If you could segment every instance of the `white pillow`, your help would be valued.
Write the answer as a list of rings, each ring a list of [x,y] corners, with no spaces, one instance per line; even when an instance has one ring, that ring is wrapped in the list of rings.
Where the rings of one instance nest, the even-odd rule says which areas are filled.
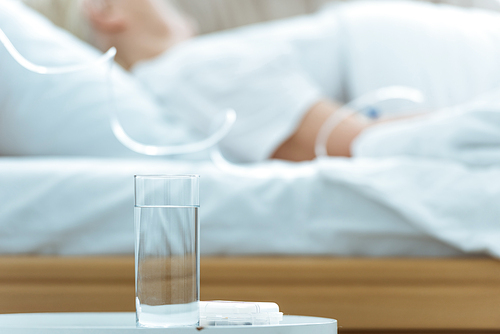
[[[130,156],[137,155],[120,144],[111,131],[109,115],[116,107],[125,130],[135,139],[148,144],[169,144],[190,141],[192,136],[188,129],[164,113],[153,98],[130,76],[119,67],[114,65],[111,78],[108,64],[76,73],[52,75],[42,75],[30,72],[19,65],[0,43],[0,155],[77,155],[100,156]],[[15,0],[1,0],[0,5],[0,27],[5,33],[19,52],[30,61],[38,65],[53,66],[88,63],[100,56],[100,52],[66,32],[55,26],[45,18]],[[110,93],[111,83],[114,91],[114,99]]]

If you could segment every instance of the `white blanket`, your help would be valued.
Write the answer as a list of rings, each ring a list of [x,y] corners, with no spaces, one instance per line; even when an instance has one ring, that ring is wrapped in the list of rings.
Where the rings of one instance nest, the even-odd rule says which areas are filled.
[[[470,169],[451,163],[410,159],[334,159],[298,164],[271,163],[263,165],[269,173],[261,177],[246,177],[223,172],[209,164],[147,160],[117,160],[2,158],[0,162],[0,203],[0,252],[4,254],[30,253],[76,255],[105,254],[133,254],[133,173],[201,173],[201,235],[202,253],[224,255],[251,254],[406,256],[450,256],[468,254],[486,254],[500,256],[499,235],[500,209],[497,204],[500,198],[500,184],[491,181],[500,178],[500,168]]]
[[[429,113],[423,117],[380,125],[362,133],[352,147],[355,157],[382,157],[411,156],[458,162],[473,166],[500,166],[500,15],[494,12],[470,9],[462,9],[444,5],[417,4],[409,2],[385,2],[378,3],[359,2],[342,7],[340,16],[344,30],[344,48],[346,63],[347,87],[348,97],[354,98],[384,86],[399,85],[409,86],[420,90],[426,98],[424,109]]]

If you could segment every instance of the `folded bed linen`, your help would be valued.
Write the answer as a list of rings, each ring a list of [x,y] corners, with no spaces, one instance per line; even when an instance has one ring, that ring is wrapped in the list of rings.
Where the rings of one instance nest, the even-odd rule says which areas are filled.
[[[24,254],[28,253],[70,255],[133,254],[134,245],[133,212],[133,174],[178,174],[195,173],[201,175],[201,249],[203,255],[331,255],[396,256],[452,256],[476,253],[500,255],[499,246],[493,241],[498,239],[500,185],[491,181],[500,178],[500,168],[468,169],[456,164],[407,158],[387,159],[328,159],[302,163],[268,162],[248,168],[267,173],[233,173],[221,170],[209,162],[170,161],[159,159],[127,160],[117,159],[50,158],[3,158],[0,163],[0,253],[5,254]]]

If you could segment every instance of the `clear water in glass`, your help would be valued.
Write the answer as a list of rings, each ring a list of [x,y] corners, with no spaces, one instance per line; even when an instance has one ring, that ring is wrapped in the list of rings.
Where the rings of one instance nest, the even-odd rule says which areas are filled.
[[[199,229],[198,206],[135,206],[136,247],[136,306],[137,324],[141,327],[164,327],[197,325],[199,321],[198,303],[199,299]]]

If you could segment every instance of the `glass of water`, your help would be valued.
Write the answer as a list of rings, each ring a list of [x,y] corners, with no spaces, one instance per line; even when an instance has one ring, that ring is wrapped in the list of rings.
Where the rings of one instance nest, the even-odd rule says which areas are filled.
[[[135,188],[135,264],[136,286],[136,318],[138,327],[166,327],[196,325],[199,323],[199,312],[198,308],[199,296],[199,220],[198,216],[199,202],[199,175],[171,176],[146,176],[136,175],[134,180]]]

